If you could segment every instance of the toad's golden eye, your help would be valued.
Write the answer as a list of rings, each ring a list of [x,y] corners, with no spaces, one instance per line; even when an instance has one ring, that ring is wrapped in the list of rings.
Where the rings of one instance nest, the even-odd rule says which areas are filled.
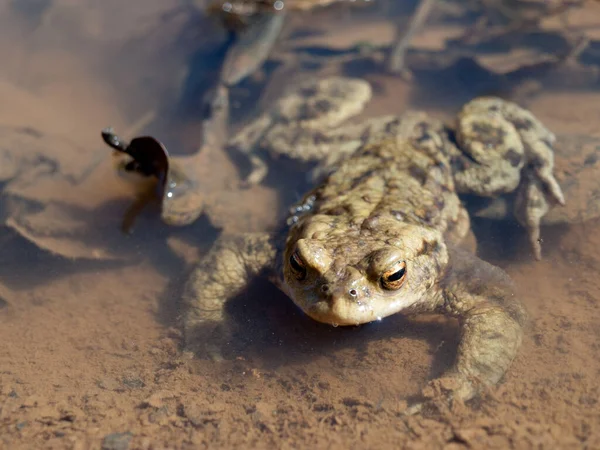
[[[381,280],[381,284],[384,289],[391,290],[396,290],[401,288],[405,281],[406,277],[406,264],[404,261],[400,261],[383,274]]]
[[[303,280],[306,276],[307,271],[304,263],[300,257],[297,251],[296,251],[290,256],[289,263],[291,271],[295,277],[299,280]]]

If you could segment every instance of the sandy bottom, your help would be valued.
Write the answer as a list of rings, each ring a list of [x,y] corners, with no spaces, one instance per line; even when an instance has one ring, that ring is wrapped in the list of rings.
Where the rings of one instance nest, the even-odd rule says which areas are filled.
[[[2,312],[0,334],[2,345],[0,379],[2,443],[5,448],[93,448],[128,448],[116,441],[129,441],[130,448],[269,447],[373,448],[385,445],[413,448],[459,448],[464,446],[498,448],[596,448],[600,443],[598,432],[600,391],[598,349],[600,283],[593,240],[600,228],[592,223],[566,232],[547,233],[550,248],[544,261],[537,263],[506,264],[533,319],[520,353],[502,384],[473,405],[429,417],[402,417],[403,400],[417,393],[420,386],[451,364],[457,341],[456,328],[443,320],[408,322],[398,318],[356,329],[320,327],[300,315],[280,293],[263,284],[235,302],[234,314],[245,329],[237,360],[220,364],[196,361],[180,353],[180,333],[160,322],[169,314],[161,300],[177,289],[149,265],[66,275],[37,287]]]
[[[0,448],[110,449],[215,448],[499,448],[600,448],[600,360],[597,356],[600,330],[600,221],[544,228],[544,260],[534,263],[520,228],[475,221],[475,230],[483,257],[504,268],[514,280],[531,319],[521,351],[502,383],[477,401],[429,416],[404,417],[401,411],[426,382],[449,368],[455,355],[458,335],[456,324],[438,317],[410,321],[397,316],[359,328],[331,328],[309,321],[274,287],[260,282],[231,302],[230,313],[242,331],[235,343],[236,360],[217,363],[197,360],[181,351],[182,338],[176,327],[179,294],[191,261],[207,249],[217,233],[214,224],[228,232],[272,226],[278,218],[276,190],[263,187],[241,192],[227,190],[238,171],[224,155],[216,151],[206,162],[212,165],[205,178],[219,200],[213,206],[212,224],[205,216],[192,227],[174,231],[159,223],[155,209],[146,210],[131,237],[120,234],[117,223],[131,194],[106,161],[95,166],[92,184],[70,193],[49,184],[22,191],[35,198],[60,198],[89,207],[86,221],[95,224],[105,246],[128,258],[123,261],[70,261],[42,252],[22,240],[3,241],[0,262]],[[68,137],[95,155],[110,155],[99,140],[99,130],[109,123],[126,130],[148,107],[147,88],[167,99],[173,90],[169,76],[139,85],[102,64],[81,50],[111,25],[121,30],[141,13],[127,10],[115,26],[106,14],[89,7],[89,22],[87,41],[56,40],[38,49],[44,34],[10,49],[0,86],[3,104],[0,121],[5,126],[33,126],[45,133]],[[592,133],[600,118],[599,93],[547,92],[527,105],[556,133]],[[369,111],[389,112],[411,106],[411,84],[384,76],[370,76],[378,92]],[[141,73],[159,61],[177,68],[185,54],[166,56],[137,55]],[[10,22],[6,8],[0,24],[14,23],[2,32],[14,39],[28,23]],[[121,37],[113,35],[115,42],[97,44],[98,54],[114,54]],[[60,22],[67,29],[69,15],[58,10],[47,27]],[[193,123],[177,129],[194,145]],[[85,252],[89,229],[72,249]],[[64,237],[44,243],[55,249],[67,243]],[[61,159],[61,146],[48,147],[48,154]],[[159,7],[142,17],[146,20],[162,11]],[[24,66],[30,78],[20,77]]]

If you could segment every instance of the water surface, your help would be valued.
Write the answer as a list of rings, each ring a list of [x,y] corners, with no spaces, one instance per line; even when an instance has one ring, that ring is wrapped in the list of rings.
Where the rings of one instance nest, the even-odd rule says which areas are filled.
[[[401,416],[406,401],[452,364],[459,334],[455,323],[441,318],[410,320],[396,317],[358,328],[332,328],[309,321],[274,287],[260,281],[232,302],[229,311],[243,331],[234,344],[237,359],[219,364],[196,360],[181,351],[181,335],[176,327],[180,290],[190,266],[220,234],[272,228],[297,195],[297,180],[276,176],[265,185],[240,192],[235,188],[240,172],[219,147],[207,151],[202,186],[214,209],[191,227],[172,229],[160,222],[157,207],[146,207],[129,237],[119,230],[120,221],[134,194],[131,184],[114,172],[109,150],[101,143],[100,130],[110,124],[127,138],[146,133],[162,139],[174,155],[194,154],[202,144],[202,97],[217,73],[226,37],[219,25],[180,1],[45,1],[1,2],[0,9],[0,134],[0,147],[26,156],[23,181],[16,186],[5,183],[0,218],[18,217],[24,238],[5,226],[0,237],[0,446],[8,448],[100,448],[101,443],[129,442],[129,448],[279,447],[364,448],[391,446],[406,448],[595,448],[600,446],[598,334],[600,329],[597,221],[543,228],[544,260],[536,262],[531,258],[523,231],[516,224],[474,220],[482,256],[505,269],[514,280],[532,319],[521,351],[500,387],[473,404],[427,418]],[[481,46],[455,42],[477,17],[452,17],[451,10],[432,18],[426,30],[418,35],[407,58],[413,76],[409,81],[382,73],[380,60],[352,55],[357,44],[386,45],[394,38],[392,19],[406,23],[412,4],[395,7],[383,2],[355,11],[344,6],[293,18],[276,55],[261,71],[231,90],[232,133],[300,77],[340,73],[364,77],[374,85],[375,95],[364,116],[421,108],[441,118],[450,118],[462,103],[476,95],[495,93],[518,100],[558,134],[598,137],[600,95],[588,70],[598,65],[595,40],[578,60],[587,70],[531,73],[508,79],[500,75],[551,51],[564,52],[570,44],[555,20],[517,38],[514,34]],[[571,15],[571,25],[594,38],[600,23],[600,9],[592,5]]]

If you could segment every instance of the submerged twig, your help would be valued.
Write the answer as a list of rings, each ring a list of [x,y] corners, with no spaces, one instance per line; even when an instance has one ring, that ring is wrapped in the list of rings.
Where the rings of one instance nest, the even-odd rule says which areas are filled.
[[[400,32],[399,27],[397,27],[397,36],[392,46],[387,64],[388,71],[398,74],[404,72],[404,58],[407,50],[414,36],[423,26],[433,9],[436,0],[420,0],[416,11],[410,20],[409,25],[404,33]]]

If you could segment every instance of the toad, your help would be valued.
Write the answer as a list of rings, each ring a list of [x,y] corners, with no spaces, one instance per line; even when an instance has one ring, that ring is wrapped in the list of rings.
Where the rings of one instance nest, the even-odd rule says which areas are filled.
[[[356,326],[397,314],[439,313],[459,319],[461,338],[455,363],[442,378],[432,382],[452,387],[447,391],[448,399],[470,400],[484,387],[499,383],[520,347],[526,315],[507,273],[460,247],[470,232],[469,216],[458,195],[464,193],[492,197],[517,190],[514,213],[527,230],[535,256],[540,257],[539,221],[552,204],[564,204],[562,191],[553,174],[553,135],[531,113],[512,103],[496,98],[476,98],[464,106],[452,128],[418,111],[372,119],[356,124],[338,126],[328,131],[318,126],[298,127],[297,121],[288,120],[288,127],[263,126],[256,141],[263,150],[278,141],[277,149],[294,148],[293,142],[307,143],[317,129],[321,152],[312,151],[311,158],[321,157],[316,184],[290,212],[289,216],[278,232],[221,237],[193,271],[183,294],[183,328],[187,348],[199,355],[219,360],[234,326],[225,317],[224,303],[242,291],[255,276],[269,277],[306,315],[317,321],[336,326]],[[318,123],[318,116],[339,118],[326,104],[316,108],[313,96],[297,94],[348,88],[348,82],[364,94],[369,84],[359,79],[333,78],[307,81],[290,94],[297,111],[310,115],[313,124]]]

